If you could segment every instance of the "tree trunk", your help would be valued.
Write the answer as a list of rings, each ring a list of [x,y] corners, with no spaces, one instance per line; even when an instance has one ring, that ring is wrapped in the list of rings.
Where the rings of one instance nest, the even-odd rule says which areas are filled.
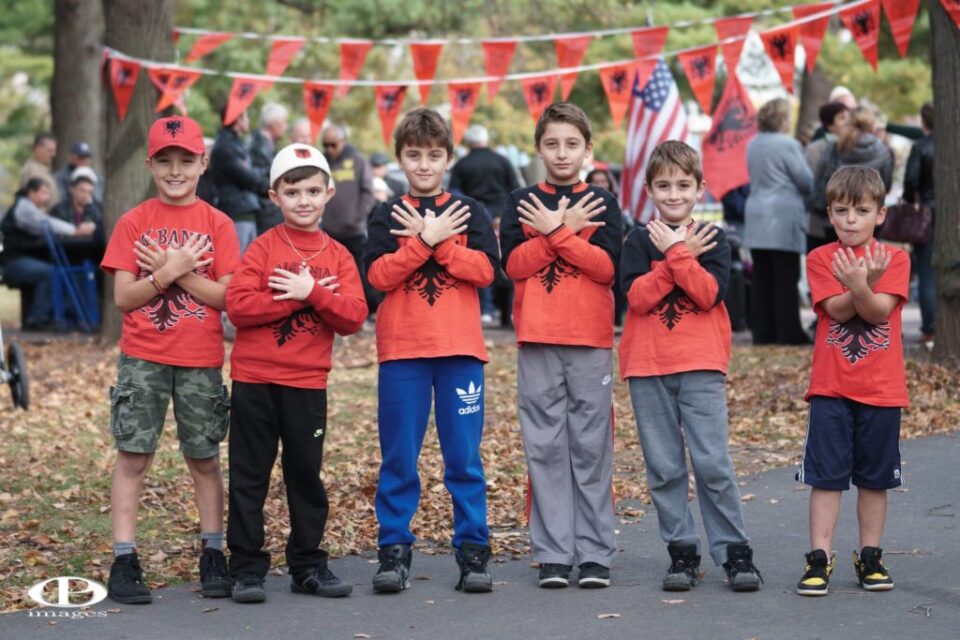
[[[71,143],[84,140],[90,145],[95,168],[102,173],[103,167],[102,144],[103,140],[102,103],[100,68],[104,27],[101,2],[85,0],[54,0],[54,47],[55,64],[51,92],[51,108],[54,134],[59,142],[56,167],[65,164]]]
[[[960,206],[960,183],[956,178],[955,172],[960,163],[960,82],[960,32],[938,0],[928,0],[932,37],[931,51],[935,118],[935,157],[934,161],[935,207],[935,241],[933,261],[938,299],[934,357],[943,360],[960,360],[960,229],[958,225]]]
[[[104,209],[105,225],[109,235],[122,214],[148,197],[153,185],[151,177],[144,165],[149,127],[155,118],[154,109],[157,97],[151,85],[145,69],[141,69],[125,120],[120,122],[108,81],[103,84],[106,95],[106,185]],[[173,59],[174,45],[172,40],[174,5],[172,0],[102,0],[106,22],[105,45],[127,55],[143,59],[169,61]],[[121,315],[113,303],[113,278],[106,279],[102,338],[111,341],[117,340],[121,332]]]
[[[811,137],[819,125],[819,108],[829,101],[829,94],[833,87],[833,83],[822,70],[818,64],[811,74],[804,69],[796,131],[796,135],[799,139],[805,132]]]

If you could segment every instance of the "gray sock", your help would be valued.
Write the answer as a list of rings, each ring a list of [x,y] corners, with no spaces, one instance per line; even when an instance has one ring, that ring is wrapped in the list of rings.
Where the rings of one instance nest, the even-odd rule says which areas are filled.
[[[113,546],[115,558],[124,555],[133,554],[136,550],[135,542],[115,542]]]
[[[223,550],[224,536],[223,532],[214,532],[212,533],[201,533],[201,541],[203,549],[213,549],[221,551]]]

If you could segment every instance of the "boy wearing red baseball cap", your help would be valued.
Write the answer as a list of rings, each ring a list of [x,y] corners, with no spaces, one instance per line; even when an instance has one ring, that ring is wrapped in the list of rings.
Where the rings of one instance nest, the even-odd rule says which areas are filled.
[[[231,586],[223,553],[223,487],[219,462],[219,446],[227,432],[229,399],[221,377],[224,355],[221,313],[225,306],[225,288],[239,262],[239,243],[231,219],[196,196],[197,182],[207,166],[201,128],[192,118],[168,117],[154,122],[149,132],[147,165],[158,192],[120,217],[110,239],[100,268],[115,277],[114,300],[124,315],[116,386],[111,388],[111,429],[118,453],[111,486],[111,511],[115,558],[108,583],[108,594],[116,601],[127,604],[147,604],[153,599],[145,584],[136,549],[135,534],[138,507],[144,479],[158,445],[169,402],[173,399],[180,450],[193,479],[200,521],[202,554],[200,559],[201,593],[207,597],[229,597]]]

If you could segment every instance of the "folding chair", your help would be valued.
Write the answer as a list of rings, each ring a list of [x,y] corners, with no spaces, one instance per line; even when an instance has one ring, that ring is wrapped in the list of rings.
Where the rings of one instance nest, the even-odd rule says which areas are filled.
[[[71,265],[67,258],[63,245],[49,225],[44,225],[44,234],[54,266],[52,286],[54,321],[59,325],[66,324],[66,309],[65,302],[69,302],[75,314],[80,329],[86,333],[92,333],[98,330],[100,324],[99,297],[96,289],[95,270],[92,262],[86,259],[77,265]],[[80,276],[79,283],[76,276]]]

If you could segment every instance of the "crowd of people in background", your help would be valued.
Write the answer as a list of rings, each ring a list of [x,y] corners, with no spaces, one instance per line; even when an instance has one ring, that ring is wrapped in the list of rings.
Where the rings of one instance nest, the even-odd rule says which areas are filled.
[[[824,191],[831,174],[845,165],[863,165],[878,169],[889,192],[894,194],[895,156],[887,140],[892,133],[913,140],[903,179],[902,200],[933,207],[933,108],[927,103],[920,112],[922,127],[879,123],[880,114],[868,104],[859,104],[848,88],[836,87],[819,111],[819,126],[812,134],[791,136],[792,106],[783,98],[772,100],[758,109],[758,134],[747,149],[750,182],[728,192],[723,199],[723,217],[736,255],[742,240],[750,294],[742,301],[728,300],[734,329],[751,328],[754,344],[809,344],[812,327],[801,326],[800,311],[805,285],[800,266],[805,253],[837,239],[827,218]],[[1,256],[6,284],[32,290],[30,308],[24,312],[25,329],[53,330],[49,280],[53,268],[44,243],[44,227],[69,242],[67,251],[96,259],[103,252],[103,176],[94,170],[91,146],[85,141],[72,141],[66,163],[54,172],[57,141],[51,133],[41,132],[35,136],[32,152],[20,171],[20,188],[2,221],[6,248]],[[197,194],[227,214],[234,222],[243,252],[255,238],[281,222],[280,210],[268,198],[270,165],[278,149],[289,142],[314,143],[311,123],[304,117],[289,123],[290,111],[280,103],[264,103],[255,129],[247,112],[222,128],[208,146],[209,166]],[[359,267],[367,244],[367,219],[377,204],[406,192],[406,180],[388,155],[379,151],[368,157],[350,143],[348,127],[331,122],[322,130],[320,145],[330,165],[336,192],[321,223],[326,231],[349,250]],[[452,194],[472,197],[483,205],[498,231],[508,193],[520,186],[539,182],[535,171],[525,176],[511,160],[491,147],[490,132],[480,124],[468,127],[462,140],[466,151],[453,164],[446,187]],[[934,333],[935,294],[931,241],[912,245],[912,261],[922,319],[922,343],[931,344]],[[492,285],[480,291],[483,324],[512,328],[513,284],[500,272]],[[584,177],[586,182],[618,195],[617,173],[598,161]],[[363,282],[371,320],[375,317],[380,294]],[[627,302],[616,286],[616,323],[620,325]],[[623,233],[629,232],[633,221],[627,216]]]

